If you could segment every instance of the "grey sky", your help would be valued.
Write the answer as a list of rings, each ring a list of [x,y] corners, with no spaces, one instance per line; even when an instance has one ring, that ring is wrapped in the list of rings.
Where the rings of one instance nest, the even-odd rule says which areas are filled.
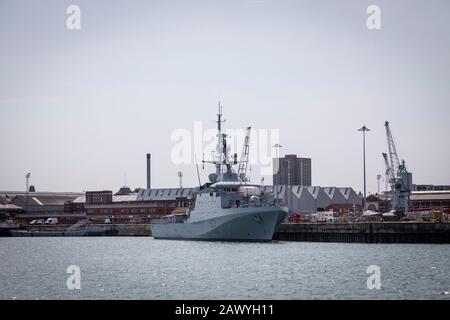
[[[248,0],[224,1],[0,1],[0,135],[2,143],[0,154],[0,190],[23,190],[25,172],[32,172],[31,181],[39,190],[59,191],[78,191],[92,189],[116,189],[124,183],[124,172],[131,187],[145,187],[145,153],[153,152],[153,187],[170,187],[178,185],[177,171],[184,171],[185,185],[196,185],[195,166],[176,166],[171,161],[171,133],[178,128],[192,129],[194,120],[203,120],[205,126],[213,127],[218,99],[223,102],[227,127],[280,128],[282,154],[293,153],[313,158],[313,185],[353,186],[357,191],[362,188],[361,134],[356,130],[365,123],[372,131],[367,134],[368,191],[376,192],[376,174],[385,172],[381,154],[386,148],[383,122],[390,120],[401,158],[405,158],[415,183],[450,184],[449,118],[450,114],[450,6],[449,0],[417,1],[264,1]],[[66,28],[66,7],[71,4],[80,5],[82,13],[82,30],[71,31]],[[366,27],[366,7],[374,3],[381,7],[382,30],[370,32]],[[255,182],[260,180],[254,168]],[[201,173],[206,180],[208,170]]]

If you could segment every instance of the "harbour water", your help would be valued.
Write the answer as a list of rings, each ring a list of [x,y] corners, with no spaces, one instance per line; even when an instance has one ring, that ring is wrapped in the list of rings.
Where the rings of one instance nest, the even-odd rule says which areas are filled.
[[[276,241],[269,243],[208,242],[157,240],[146,237],[101,237],[97,238],[0,238],[0,299],[445,299],[450,300],[450,245],[412,244],[369,244],[290,242]],[[70,265],[79,266],[81,271],[81,290],[69,290],[65,284],[69,275],[65,272]],[[367,268],[372,265],[380,266],[381,289],[367,289]]]

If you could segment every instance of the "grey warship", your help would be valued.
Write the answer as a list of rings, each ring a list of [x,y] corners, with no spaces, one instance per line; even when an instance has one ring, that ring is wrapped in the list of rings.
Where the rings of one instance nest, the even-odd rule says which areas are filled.
[[[247,178],[235,172],[233,166],[238,165],[237,154],[230,156],[227,141],[227,135],[222,132],[222,109],[219,103],[219,108],[217,124],[218,128],[216,152],[213,161],[202,161],[216,166],[215,172],[209,175],[210,183],[205,187],[201,187],[195,195],[194,206],[189,210],[186,218],[169,220],[165,223],[157,223],[151,224],[152,235],[154,239],[197,240],[222,241],[271,241],[278,226],[287,215],[288,209],[279,205],[273,195],[261,192],[258,185],[249,184]]]

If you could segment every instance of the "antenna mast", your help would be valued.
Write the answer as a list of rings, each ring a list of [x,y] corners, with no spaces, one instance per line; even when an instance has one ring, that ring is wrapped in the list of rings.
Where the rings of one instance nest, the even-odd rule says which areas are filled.
[[[196,166],[198,180],[199,186],[200,191],[202,188],[202,186],[200,176],[198,164],[195,153],[194,156],[194,158]],[[203,167],[204,165],[204,159],[203,161]]]
[[[217,143],[215,156],[214,156],[212,161],[208,161],[202,160],[203,164],[206,163],[214,164],[216,167],[216,172],[213,176],[215,177],[212,179],[210,174],[210,180],[213,181],[232,179],[235,174],[232,170],[232,166],[238,164],[237,154],[235,152],[230,158],[229,153],[229,149],[227,141],[228,134],[222,133],[222,123],[226,122],[222,118],[222,107],[219,100],[218,118],[217,121]],[[225,165],[225,170],[221,168]]]
[[[226,145],[223,144],[225,137],[223,137],[222,130],[222,123],[226,120],[222,120],[222,107],[220,102],[219,100],[218,107],[218,115],[217,113],[218,118],[217,123],[218,132],[217,137],[218,138],[216,150],[216,156],[219,163],[219,164],[216,165],[216,172],[218,176],[221,172],[221,165],[220,165],[222,162],[227,160],[226,157]]]

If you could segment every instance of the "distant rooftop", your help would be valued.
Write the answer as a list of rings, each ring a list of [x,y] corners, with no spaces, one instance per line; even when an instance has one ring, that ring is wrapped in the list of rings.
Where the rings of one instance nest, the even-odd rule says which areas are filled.
[[[411,200],[420,201],[426,201],[428,200],[433,201],[446,200],[450,200],[450,191],[425,191],[423,192],[412,192],[411,196]]]
[[[286,154],[284,157],[286,159],[309,159],[311,158],[303,157],[299,156],[295,154]],[[281,158],[279,159],[283,159],[283,157],[279,157]]]
[[[56,192],[42,191],[38,191],[36,192],[28,192],[29,195],[53,195],[57,196],[59,195],[63,196],[64,195],[82,195],[85,193],[83,192]],[[28,193],[25,191],[0,191],[0,196],[7,196],[5,195],[12,196],[21,195],[25,195]]]
[[[113,195],[117,195],[115,196],[119,195],[128,195],[132,194],[132,190],[127,186],[124,186],[120,188],[118,192]]]

